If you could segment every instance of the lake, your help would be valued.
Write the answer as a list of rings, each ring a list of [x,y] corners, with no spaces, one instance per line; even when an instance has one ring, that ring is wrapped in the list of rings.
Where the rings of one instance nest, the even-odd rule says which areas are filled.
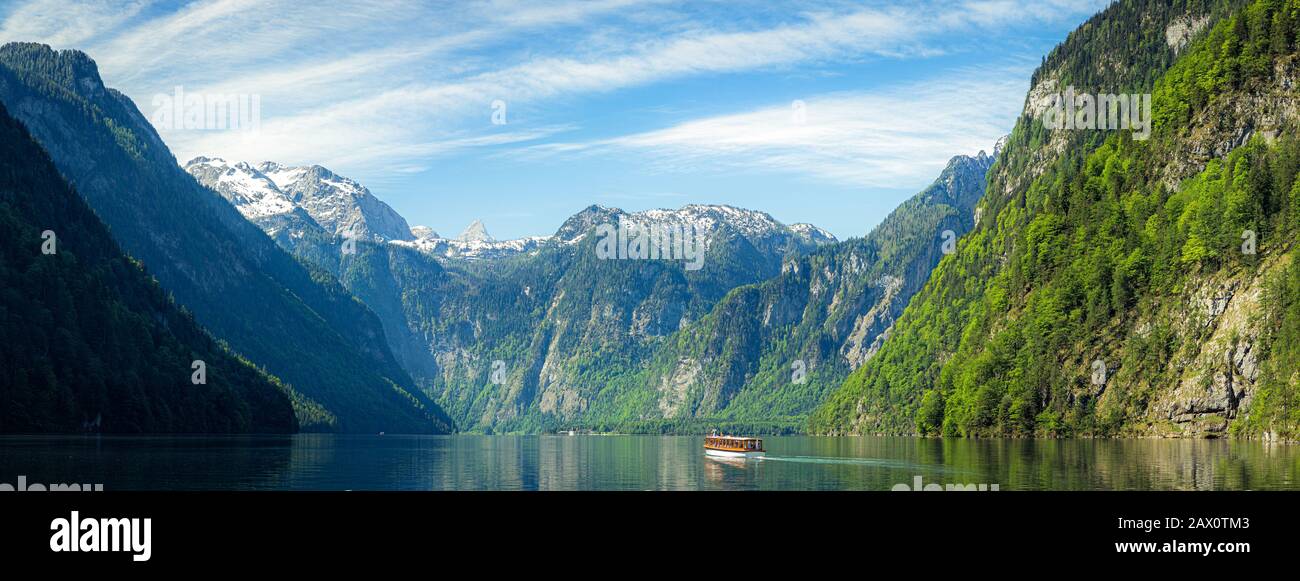
[[[889,490],[897,485],[934,484],[996,484],[999,490],[1204,490],[1295,489],[1300,481],[1300,446],[1218,440],[978,440],[895,437],[766,437],[767,459],[742,461],[709,459],[702,454],[702,437],[577,435],[509,436],[355,436],[308,434],[278,437],[0,436],[0,483],[16,486],[21,475],[30,483],[101,483],[105,490]]]

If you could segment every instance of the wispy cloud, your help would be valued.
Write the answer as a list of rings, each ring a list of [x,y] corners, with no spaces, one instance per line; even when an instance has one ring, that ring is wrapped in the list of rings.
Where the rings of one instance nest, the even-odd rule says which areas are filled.
[[[950,24],[966,21],[988,26],[1027,22],[1060,20],[1076,18],[1080,14],[1092,14],[1110,4],[1113,0],[1040,0],[1027,2],[1020,0],[971,0],[954,4],[951,9],[940,15],[940,19]]]
[[[258,134],[160,129],[181,160],[197,155],[335,164],[342,170],[417,172],[444,155],[468,150],[512,148],[555,152],[600,149],[647,153],[663,168],[723,160],[729,166],[757,165],[852,183],[874,183],[930,171],[938,158],[987,145],[1005,126],[1005,110],[1024,87],[1003,70],[994,78],[955,78],[895,89],[808,96],[808,124],[791,127],[785,107],[737,111],[607,140],[573,139],[585,120],[564,110],[576,100],[689,79],[811,68],[872,58],[909,59],[943,53],[947,37],[984,28],[1075,17],[1101,6],[1098,1],[978,0],[943,3],[878,2],[868,5],[825,0],[778,6],[756,1],[683,3],[654,0],[428,2],[420,0],[341,0],[324,9],[295,0],[195,0],[175,5],[142,0],[20,0],[0,10],[0,41],[31,40],[84,49],[97,60],[108,83],[124,89],[148,115],[152,96],[179,86],[194,94],[250,93],[261,96],[262,120]],[[510,123],[492,125],[492,102],[505,101]]]
[[[952,155],[990,149],[1016,116],[1027,87],[1028,66],[1005,66],[965,70],[959,75],[875,91],[828,94],[739,113],[692,120],[668,128],[607,139],[539,144],[523,149],[520,154],[532,156],[600,155],[635,151],[653,160],[657,171],[679,172],[710,170],[798,173],[854,186],[883,187],[932,178]]]
[[[797,24],[750,32],[700,34],[694,32],[638,46],[619,54],[590,57],[533,56],[508,66],[478,71],[449,80],[432,83],[413,82],[351,99],[331,101],[267,119],[255,141],[245,143],[285,159],[301,154],[302,136],[309,135],[317,158],[387,163],[394,161],[394,142],[413,143],[406,151],[422,155],[427,149],[417,146],[432,136],[454,141],[446,129],[476,126],[485,131],[500,131],[488,125],[492,102],[501,98],[510,108],[539,107],[538,102],[547,98],[613,91],[684,76],[746,71],[764,67],[782,66],[840,55],[884,50],[913,35],[902,16],[876,11],[861,11],[845,15],[816,14]],[[349,77],[340,73],[367,66],[368,59],[354,58],[276,77],[227,81],[219,89],[242,87],[270,88],[275,95],[298,81],[310,87],[327,83],[334,74],[346,84]],[[177,136],[179,148],[209,151],[246,141],[229,137],[200,135],[193,144],[183,141],[189,136]],[[364,128],[364,140],[358,140],[358,128]],[[535,22],[541,17],[530,17],[525,22]]]
[[[136,17],[149,2],[145,0],[122,1],[118,0],[93,0],[81,2],[72,7],[66,0],[34,0],[24,3],[16,3],[0,24],[0,41],[39,41],[58,47],[75,47],[83,45],[103,35],[111,33],[124,23]]]

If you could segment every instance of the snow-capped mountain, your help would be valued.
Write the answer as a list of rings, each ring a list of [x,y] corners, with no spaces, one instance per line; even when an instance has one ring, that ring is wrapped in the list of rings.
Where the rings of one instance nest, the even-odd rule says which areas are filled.
[[[410,229],[415,240],[394,240],[393,244],[414,248],[435,257],[450,259],[479,260],[500,258],[535,251],[552,237],[537,236],[501,241],[496,240],[489,235],[485,226],[480,220],[475,220],[456,238],[443,238],[427,226],[417,226]]]
[[[817,246],[838,241],[830,232],[809,224],[784,225],[765,213],[723,205],[688,205],[676,210],[658,209],[629,213],[617,208],[592,205],[567,219],[553,236],[537,236],[501,241],[493,239],[481,221],[475,220],[456,238],[443,238],[430,228],[420,225],[411,229],[415,240],[392,242],[414,248],[436,257],[475,260],[499,258],[534,251],[550,243],[568,245],[576,243],[603,224],[632,223],[639,227],[678,227],[704,237],[706,248],[716,232],[724,231],[742,236],[758,246],[806,251]]]
[[[319,228],[329,236],[350,236],[374,241],[413,240],[414,236],[404,218],[356,181],[340,176],[321,166],[286,167],[273,162],[264,162],[255,166],[245,162],[232,163],[218,158],[198,157],[185,164],[185,169],[199,181],[222,195],[246,217],[261,226],[274,236],[285,230]]]
[[[564,243],[574,243],[602,223],[630,222],[639,227],[679,227],[710,239],[720,230],[740,235],[755,243],[812,247],[838,241],[833,235],[823,229],[807,224],[785,225],[764,212],[723,205],[690,204],[678,209],[655,209],[636,212],[626,212],[620,209],[593,205],[569,218],[556,233],[555,238]]]
[[[837,240],[835,236],[829,232],[814,225],[806,223],[796,223],[789,226],[790,229],[800,236],[818,245],[836,242]]]
[[[427,226],[418,225],[411,228],[410,230],[412,234],[416,239],[425,238],[440,238],[437,232]]]
[[[678,228],[704,237],[706,249],[718,232],[743,237],[756,246],[779,252],[808,250],[837,240],[829,232],[808,224],[783,225],[767,213],[724,205],[688,205],[678,209],[657,209],[633,212],[593,205],[568,218],[553,236],[533,236],[509,240],[494,240],[481,220],[475,220],[455,238],[445,238],[427,226],[410,227],[402,216],[357,182],[318,165],[290,167],[267,161],[256,165],[200,156],[185,164],[185,169],[201,183],[217,191],[245,216],[274,238],[289,245],[311,231],[329,237],[353,235],[361,239],[390,243],[415,249],[440,259],[484,260],[531,253],[550,243],[574,244],[603,224],[630,222],[643,227],[656,226]]]

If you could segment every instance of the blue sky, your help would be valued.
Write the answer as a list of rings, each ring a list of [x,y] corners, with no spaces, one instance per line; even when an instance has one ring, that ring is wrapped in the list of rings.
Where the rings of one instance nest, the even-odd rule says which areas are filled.
[[[0,6],[0,42],[26,40],[84,50],[97,60],[106,83],[127,93],[148,117],[156,95],[171,95],[176,87],[196,95],[257,94],[262,112],[257,132],[159,129],[181,162],[202,154],[236,160],[322,165],[363,183],[410,221],[452,236],[474,219],[482,219],[496,238],[551,234],[566,217],[593,203],[633,210],[677,207],[690,203],[723,203],[766,211],[785,223],[812,222],[843,238],[863,235],[897,204],[932,181],[951,156],[985,150],[1010,129],[1022,107],[1030,73],[1046,52],[1106,3],[1086,0],[977,0],[937,2],[563,0],[490,2],[205,0],[178,3],[141,0],[5,0]],[[493,123],[496,101],[504,103],[504,124]]]

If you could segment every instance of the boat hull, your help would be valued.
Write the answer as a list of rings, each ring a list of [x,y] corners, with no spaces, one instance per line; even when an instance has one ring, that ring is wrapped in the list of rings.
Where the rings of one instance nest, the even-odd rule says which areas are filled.
[[[711,449],[705,448],[705,455],[723,458],[756,458],[765,456],[765,452],[759,451],[750,451],[746,452],[742,451],[731,451]]]

